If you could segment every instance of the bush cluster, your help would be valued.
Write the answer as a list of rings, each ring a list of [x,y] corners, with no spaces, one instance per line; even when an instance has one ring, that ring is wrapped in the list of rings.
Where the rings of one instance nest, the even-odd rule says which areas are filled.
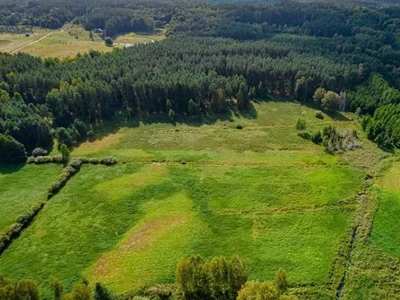
[[[41,156],[33,157],[35,156],[31,156],[27,158],[27,163],[32,164],[32,163],[37,164],[56,163],[58,164],[63,163],[62,157],[60,156]]]
[[[11,242],[13,239],[17,237],[24,228],[30,224],[30,223],[43,207],[44,205],[44,201],[41,201],[33,207],[32,208],[31,210],[24,213],[20,215],[16,218],[16,222],[10,226],[8,231],[4,233],[0,233],[0,253],[2,253]]]
[[[312,142],[324,146],[327,153],[333,154],[334,153],[341,153],[345,151],[352,150],[356,149],[361,147],[362,145],[358,140],[357,132],[354,130],[346,130],[341,132],[336,128],[330,125],[323,128],[322,130],[318,131],[310,136]]]

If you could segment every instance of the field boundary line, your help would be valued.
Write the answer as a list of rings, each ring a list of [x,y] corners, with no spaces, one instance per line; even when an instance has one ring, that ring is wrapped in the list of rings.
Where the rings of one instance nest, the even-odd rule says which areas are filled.
[[[19,47],[11,51],[10,50],[10,54],[12,54],[16,53],[16,52],[21,50],[28,46],[29,46],[41,41],[42,40],[48,37],[53,33],[51,32],[47,34],[34,41],[30,42]]]

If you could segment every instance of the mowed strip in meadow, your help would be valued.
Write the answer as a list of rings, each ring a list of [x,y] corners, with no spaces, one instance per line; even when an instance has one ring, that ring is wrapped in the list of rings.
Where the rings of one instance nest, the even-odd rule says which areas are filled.
[[[58,178],[56,177],[60,175],[62,168],[60,165],[50,164],[49,165],[39,166],[35,165],[15,166],[0,166],[0,185],[1,189],[0,196],[0,233],[6,232],[13,223],[15,223],[18,216],[28,211],[36,204],[40,201],[46,198],[49,186]]]
[[[44,285],[51,274],[60,277],[68,289],[83,276],[93,282],[100,281],[119,293],[137,290],[146,285],[173,282],[176,264],[181,259],[197,253],[207,258],[222,255],[229,257],[237,253],[245,262],[251,279],[270,280],[280,266],[288,270],[290,282],[301,284],[325,284],[329,282],[334,260],[341,242],[346,235],[355,213],[354,197],[363,184],[363,169],[353,166],[351,161],[324,154],[322,148],[298,137],[294,125],[299,117],[304,117],[318,129],[330,123],[349,129],[356,128],[352,122],[335,121],[327,117],[321,121],[314,118],[314,110],[295,103],[271,102],[256,105],[257,118],[234,117],[232,122],[218,120],[214,124],[198,126],[161,124],[155,123],[133,128],[122,128],[96,142],[84,144],[73,152],[74,156],[98,156],[115,155],[121,162],[113,167],[86,165],[69,181],[66,187],[48,203],[32,224],[0,257],[0,272],[14,278],[33,277]],[[244,126],[243,131],[235,128],[238,122]]]

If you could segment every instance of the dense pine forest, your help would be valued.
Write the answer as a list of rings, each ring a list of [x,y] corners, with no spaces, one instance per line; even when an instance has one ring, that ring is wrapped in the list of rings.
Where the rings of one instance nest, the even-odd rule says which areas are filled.
[[[44,1],[15,2],[1,1],[0,6],[0,23],[4,30],[21,26],[37,26],[56,28],[67,22],[82,24],[87,30],[103,30],[103,37],[112,37],[130,31],[148,32],[158,28],[164,29],[168,40],[151,44],[138,46],[105,54],[95,51],[66,60],[37,58],[24,54],[0,54],[0,127],[2,147],[15,150],[15,155],[3,154],[10,151],[1,151],[3,161],[25,159],[24,151],[29,152],[38,147],[51,148],[54,138],[70,147],[92,135],[88,124],[112,119],[121,114],[130,118],[154,114],[168,114],[172,122],[180,116],[223,113],[235,108],[242,112],[247,110],[252,99],[265,99],[269,94],[293,98],[306,104],[314,104],[314,92],[320,87],[337,94],[338,103],[330,109],[356,111],[365,116],[364,127],[370,138],[386,149],[400,146],[399,92],[400,78],[400,32],[398,28],[400,17],[400,7],[386,4],[376,5],[317,3],[302,3],[287,1],[276,3],[232,3],[210,4],[200,1],[118,1],[111,4],[106,1],[75,1],[70,2]]]

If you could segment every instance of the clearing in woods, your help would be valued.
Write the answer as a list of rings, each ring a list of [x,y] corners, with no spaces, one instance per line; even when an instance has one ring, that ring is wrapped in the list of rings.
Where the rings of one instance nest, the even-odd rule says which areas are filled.
[[[177,261],[193,254],[199,254],[207,258],[222,255],[229,257],[237,253],[248,266],[250,279],[270,280],[279,267],[287,269],[294,292],[307,299],[333,298],[336,292],[337,277],[342,277],[347,260],[338,265],[338,259],[347,255],[352,229],[357,219],[360,205],[357,195],[365,190],[365,173],[386,155],[363,137],[359,124],[351,114],[325,115],[324,121],[314,118],[315,110],[297,103],[272,99],[267,102],[255,103],[252,112],[244,116],[225,116],[213,119],[190,119],[172,126],[163,115],[140,121],[123,120],[112,124],[99,124],[94,129],[99,136],[97,141],[84,143],[72,152],[72,156],[101,157],[113,155],[121,162],[113,167],[85,165],[45,207],[34,221],[0,257],[0,272],[13,278],[32,277],[38,280],[44,288],[44,297],[50,297],[47,281],[50,275],[58,276],[66,285],[67,290],[84,275],[91,282],[101,282],[117,292],[124,293],[157,283],[173,283]],[[306,119],[309,131],[313,132],[331,124],[343,129],[357,129],[364,148],[334,156],[323,153],[323,148],[299,137],[294,126],[299,117]],[[400,236],[386,234],[390,225],[385,223],[385,214],[391,214],[396,221],[400,205],[393,205],[398,188],[389,174],[385,179],[384,192],[378,192],[383,201],[372,236],[373,242],[392,255],[400,255],[397,248],[390,246],[400,242]],[[353,284],[345,287],[344,298],[359,281]],[[389,171],[398,175],[398,168]],[[242,130],[235,128],[239,124],[243,126]]]
[[[69,24],[60,29],[52,31],[36,28],[33,29],[34,33],[27,37],[23,34],[0,34],[0,51],[4,52],[13,53],[23,52],[28,54],[45,58],[49,57],[62,59],[69,57],[73,58],[79,53],[83,54],[93,50],[103,52],[107,52],[111,51],[115,48],[122,48],[128,45],[132,45],[142,43],[154,42],[166,38],[161,31],[153,33],[131,33],[119,36],[115,39],[113,47],[107,47],[97,33],[93,35],[93,40],[90,38],[89,31],[84,30],[81,26]]]

